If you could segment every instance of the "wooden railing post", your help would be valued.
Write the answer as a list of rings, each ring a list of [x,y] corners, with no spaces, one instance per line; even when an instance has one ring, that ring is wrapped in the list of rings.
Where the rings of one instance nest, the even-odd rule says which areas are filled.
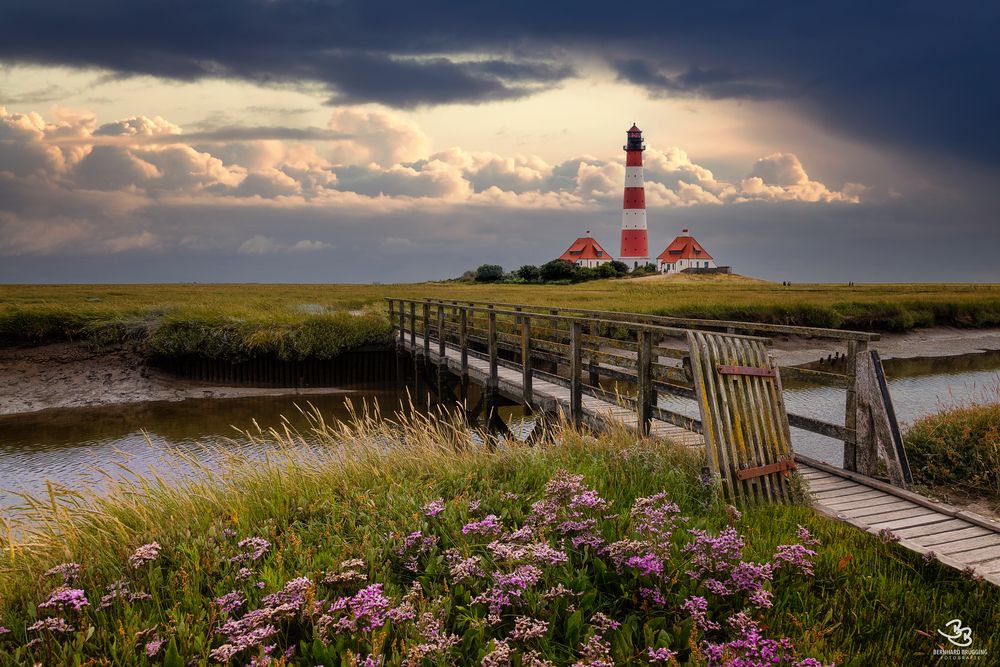
[[[400,300],[399,309],[399,329],[400,333],[399,338],[399,342],[401,346],[405,343],[405,311],[404,302]]]
[[[574,426],[580,426],[582,422],[582,393],[581,370],[581,353],[582,323],[578,320],[572,320],[570,328],[570,419]]]
[[[443,362],[445,358],[445,328],[444,305],[438,305],[437,312],[437,318],[438,346],[439,360]]]
[[[409,304],[410,326],[410,331],[409,329],[411,350],[415,356],[416,350],[416,325],[415,302],[411,301]]]
[[[844,424],[848,437],[852,437],[853,441],[844,440],[844,449],[843,466],[845,470],[857,472],[858,424],[858,395],[857,386],[859,359],[859,342],[854,339],[849,339],[847,345],[846,369],[847,379],[845,414]]]
[[[423,350],[425,359],[429,359],[430,345],[430,305],[426,302],[422,304],[422,322],[423,344]]]
[[[638,387],[637,406],[637,425],[641,436],[649,436],[652,417],[652,410],[654,398],[652,383],[652,333],[641,329],[638,333],[637,360],[637,383]]]
[[[523,403],[525,408],[530,410],[533,403],[533,398],[532,379],[533,375],[531,353],[531,325],[529,316],[522,316],[522,331],[521,344],[522,374]]]
[[[599,381],[598,364],[595,357],[591,354],[589,361],[589,383],[591,386],[598,387]],[[596,321],[592,321],[590,325],[590,334],[595,340],[598,336],[599,330],[599,325]],[[599,344],[595,341],[590,342],[596,348]]]
[[[498,386],[498,346],[496,322],[496,312],[490,307],[488,315],[488,342],[489,364],[489,373],[488,388],[495,391]]]
[[[395,326],[395,302],[392,298],[388,299],[389,316],[389,320],[390,326]]]

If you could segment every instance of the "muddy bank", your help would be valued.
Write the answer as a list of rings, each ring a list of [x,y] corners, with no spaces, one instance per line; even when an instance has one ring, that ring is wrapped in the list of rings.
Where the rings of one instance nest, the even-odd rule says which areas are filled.
[[[902,333],[882,334],[880,340],[873,343],[872,347],[878,350],[883,360],[925,357],[946,357],[1000,350],[1000,328],[978,329],[961,329],[949,327],[938,327]],[[846,346],[837,342],[793,337],[781,337],[774,340],[772,350],[780,365],[797,365],[809,363],[832,355],[845,354]]]
[[[95,352],[78,343],[59,343],[33,347],[0,348],[0,414],[24,413],[52,408],[87,407],[149,401],[173,401],[194,398],[229,398],[254,396],[339,393],[335,388],[314,388],[310,389],[231,387],[200,383],[176,378],[147,366],[139,355],[123,350]]]

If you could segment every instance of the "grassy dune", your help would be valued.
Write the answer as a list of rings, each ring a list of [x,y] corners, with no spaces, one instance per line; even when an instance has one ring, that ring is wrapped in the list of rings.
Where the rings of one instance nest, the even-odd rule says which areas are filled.
[[[597,281],[573,285],[482,285],[452,282],[388,285],[142,285],[0,286],[0,341],[19,343],[71,339],[103,344],[133,343],[151,357],[192,355],[235,358],[270,352],[289,359],[311,356],[329,358],[356,346],[385,344],[389,331],[382,300],[385,296],[430,297],[555,305],[696,317],[745,320],[878,331],[898,331],[937,325],[972,327],[1000,326],[1000,285],[797,285],[790,287],[734,276],[680,276]]]
[[[372,419],[334,428],[315,421],[312,450],[285,448],[301,436],[288,432],[255,435],[277,442],[273,455],[263,462],[234,461],[169,485],[154,476],[115,488],[109,497],[52,490],[52,497],[26,501],[23,514],[30,522],[0,542],[0,627],[0,664],[245,664],[301,664],[305,665],[504,664],[622,664],[721,664],[769,651],[788,656],[788,664],[933,664],[939,626],[956,617],[975,630],[976,648],[1000,651],[993,628],[1000,627],[1000,591],[798,506],[747,507],[741,515],[718,500],[714,487],[700,480],[701,456],[668,443],[639,442],[623,431],[600,437],[563,431],[553,444],[533,448],[509,445],[486,451],[463,429],[428,417],[399,426]]]

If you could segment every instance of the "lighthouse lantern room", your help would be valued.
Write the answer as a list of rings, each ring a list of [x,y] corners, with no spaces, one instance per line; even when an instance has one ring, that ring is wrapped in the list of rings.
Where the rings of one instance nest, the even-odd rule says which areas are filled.
[[[647,230],[644,189],[642,154],[645,149],[643,143],[641,130],[634,123],[627,133],[627,142],[623,148],[626,153],[626,167],[621,235],[621,249],[620,258],[631,270],[649,262]]]

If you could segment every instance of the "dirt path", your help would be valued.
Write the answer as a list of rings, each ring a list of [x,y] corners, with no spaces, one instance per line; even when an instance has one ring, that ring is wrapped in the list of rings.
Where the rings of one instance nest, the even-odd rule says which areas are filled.
[[[0,348],[0,414],[32,412],[49,408],[97,406],[146,401],[217,397],[221,398],[245,396],[334,393],[337,389],[325,388],[309,389],[228,387],[198,383],[169,376],[146,366],[139,355],[127,351],[93,352],[78,343],[61,343],[34,347]]]

